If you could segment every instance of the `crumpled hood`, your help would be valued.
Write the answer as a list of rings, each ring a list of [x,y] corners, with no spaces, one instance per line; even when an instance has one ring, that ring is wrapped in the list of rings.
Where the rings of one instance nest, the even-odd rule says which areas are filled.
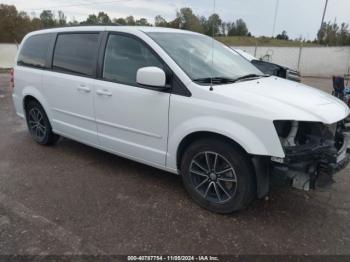
[[[256,110],[260,110],[262,115],[268,113],[273,116],[274,120],[280,119],[304,121],[319,121],[328,124],[334,123],[345,118],[349,115],[349,108],[345,103],[331,95],[317,89],[296,82],[290,81],[276,77],[268,77],[256,80],[246,81],[232,84],[228,87],[222,86],[215,88],[215,92],[225,96],[228,96],[235,100],[239,99],[243,103],[252,105]]]

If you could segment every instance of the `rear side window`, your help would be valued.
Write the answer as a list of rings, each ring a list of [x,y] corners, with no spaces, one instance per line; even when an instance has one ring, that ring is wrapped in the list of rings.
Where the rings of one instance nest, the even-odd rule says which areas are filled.
[[[18,57],[17,63],[18,65],[34,67],[41,68],[46,68],[46,60],[49,49],[50,44],[52,40],[53,36],[52,34],[41,34],[39,35],[35,35],[30,37],[24,42]]]
[[[110,35],[107,43],[104,60],[103,75],[103,79],[120,83],[132,85],[137,85],[136,78],[137,70],[143,67],[153,66],[163,68],[163,64],[151,51],[145,44],[136,38],[122,35]]]
[[[87,76],[93,76],[95,68],[97,56],[98,48],[98,43],[99,33],[78,33],[76,34],[60,34],[57,39],[54,52],[53,61],[53,69],[57,71],[65,72]]]

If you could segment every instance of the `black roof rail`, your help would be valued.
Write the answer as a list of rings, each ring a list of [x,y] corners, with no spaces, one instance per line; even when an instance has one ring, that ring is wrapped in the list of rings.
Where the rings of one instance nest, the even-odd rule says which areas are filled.
[[[100,24],[92,24],[80,23],[82,24],[74,25],[75,26],[122,26],[122,25],[118,23],[114,23]]]
[[[59,28],[76,27],[83,26],[81,27],[86,26],[122,26],[121,24],[117,23],[100,24],[90,24],[84,23],[80,23],[78,24],[74,24],[68,25],[68,24],[60,26],[60,25],[55,26],[51,27],[41,28],[44,29],[48,29]]]

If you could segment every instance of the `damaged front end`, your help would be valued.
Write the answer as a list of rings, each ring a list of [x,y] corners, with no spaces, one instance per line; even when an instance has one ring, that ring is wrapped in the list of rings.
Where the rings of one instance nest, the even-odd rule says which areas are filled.
[[[327,186],[333,182],[332,178],[334,174],[346,166],[350,160],[349,147],[350,149],[350,133],[345,126],[345,121],[341,121],[331,125],[315,122],[281,121],[273,121],[284,151],[286,157],[282,158],[271,157],[272,168],[272,173],[277,176],[285,178],[294,187],[299,189],[308,190]]]

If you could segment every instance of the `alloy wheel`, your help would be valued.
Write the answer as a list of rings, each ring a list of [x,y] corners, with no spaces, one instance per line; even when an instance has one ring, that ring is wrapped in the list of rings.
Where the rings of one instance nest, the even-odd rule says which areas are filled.
[[[36,139],[41,140],[46,136],[47,129],[45,125],[43,116],[41,112],[38,108],[33,108],[29,110],[28,118],[29,128],[31,133]]]
[[[189,171],[191,180],[193,186],[196,190],[203,198],[212,202],[219,203],[223,203],[228,201],[234,197],[236,192],[237,186],[237,177],[235,171],[233,167],[225,157],[220,154],[215,152],[205,151],[206,152],[201,152],[194,156],[191,162]]]

